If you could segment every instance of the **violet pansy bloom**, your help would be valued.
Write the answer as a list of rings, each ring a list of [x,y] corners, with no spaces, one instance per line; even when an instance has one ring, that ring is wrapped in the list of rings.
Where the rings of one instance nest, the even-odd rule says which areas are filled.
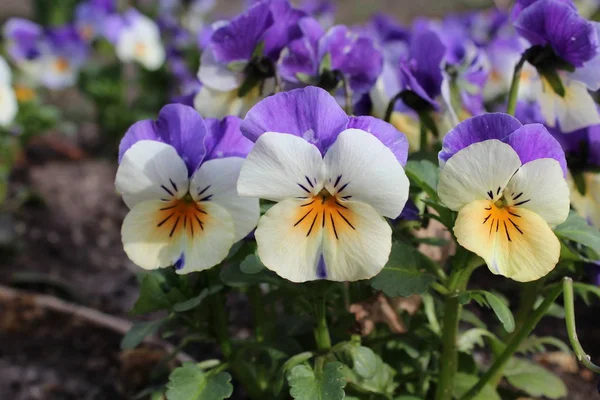
[[[548,126],[553,127],[558,124],[564,132],[571,132],[592,125],[600,124],[600,115],[588,90],[597,91],[600,87],[600,63],[599,40],[600,24],[588,21],[581,17],[570,2],[555,0],[541,0],[532,2],[528,1],[516,5],[522,8],[518,14],[514,24],[517,32],[532,44],[535,55],[529,58],[541,74],[537,90],[542,113]],[[549,74],[543,71],[549,71],[555,75]],[[560,65],[566,63],[568,68]]]
[[[174,265],[180,274],[208,269],[222,261],[227,255],[233,243],[245,237],[253,230],[260,215],[258,199],[237,197],[236,184],[241,166],[252,145],[239,131],[240,120],[234,116],[220,120],[204,120],[193,108],[173,103],[162,108],[156,121],[148,120],[140,121],[130,127],[121,142],[119,149],[119,167],[117,171],[115,183],[130,211],[124,220],[121,233],[125,251],[132,262],[145,269],[155,269]]]
[[[541,124],[522,125],[518,120],[506,114],[497,113],[477,116],[462,122],[445,136],[439,157],[442,168],[438,188],[439,197],[449,208],[459,213],[453,230],[460,245],[482,257],[486,262],[491,272],[522,282],[537,280],[551,271],[559,261],[561,243],[550,228],[563,222],[569,214],[569,189],[565,179],[566,165],[560,145]]]
[[[116,0],[88,0],[79,4],[75,10],[75,25],[82,38],[89,41],[96,38],[104,35],[105,22],[108,17],[116,12]]]
[[[305,14],[291,6],[287,0],[263,0],[255,4],[239,16],[228,22],[218,22],[214,24],[214,31],[207,46],[202,54],[198,76],[203,85],[195,99],[195,108],[205,117],[221,117],[225,115],[242,115],[264,95],[272,93],[275,85],[275,66],[281,51],[287,44],[301,35],[298,22]]]
[[[299,8],[307,14],[315,18],[319,23],[322,27],[327,28],[333,26],[335,17],[335,9],[336,11],[335,3],[331,0],[303,0],[300,4]]]
[[[258,246],[258,254],[265,266],[287,279],[296,282],[324,279],[339,281],[352,281],[369,278],[377,274],[387,262],[391,248],[391,228],[383,217],[394,218],[399,216],[408,198],[409,183],[403,169],[408,151],[406,138],[391,125],[371,117],[348,117],[329,93],[317,87],[308,87],[274,95],[263,100],[249,111],[242,125],[242,132],[255,143],[242,168],[238,184],[238,193],[242,196],[258,197],[277,202],[259,221],[255,235]]]
[[[301,38],[291,42],[282,54],[279,64],[279,71],[283,79],[296,83],[300,82],[322,86],[331,91],[340,85],[342,78],[347,80],[353,93],[359,94],[365,94],[371,89],[381,72],[383,64],[383,56],[371,38],[354,32],[348,27],[341,25],[335,26],[325,32],[316,20],[310,17],[304,17],[299,22],[299,26],[303,34]]]

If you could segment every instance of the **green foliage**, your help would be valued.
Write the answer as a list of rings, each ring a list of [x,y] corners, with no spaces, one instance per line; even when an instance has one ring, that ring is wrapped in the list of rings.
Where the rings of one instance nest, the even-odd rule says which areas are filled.
[[[540,366],[524,359],[513,358],[506,367],[504,374],[511,385],[534,397],[546,397],[552,399],[559,399],[567,396],[567,388],[560,378],[551,372]]]
[[[214,373],[210,372],[206,373],[194,363],[185,363],[184,365],[174,370],[169,377],[169,381],[167,388],[166,396],[168,400],[221,400],[229,398],[233,392],[233,387],[230,382],[232,377],[229,374],[224,372]]]
[[[216,285],[211,287],[203,289],[198,295],[187,300],[173,304],[173,310],[177,312],[181,312],[188,311],[199,306],[206,298],[218,292],[223,289],[223,285]]]
[[[461,397],[472,387],[476,385],[479,380],[479,377],[462,373],[458,373],[455,378],[454,395],[457,399]],[[498,394],[494,388],[490,385],[486,385],[483,389],[477,396],[473,397],[473,400],[502,400]]]
[[[287,283],[273,272],[263,268],[260,270],[258,264],[260,261],[255,254],[249,254],[241,264],[233,263],[229,263],[223,266],[220,275],[222,282],[226,285],[232,287],[242,287],[254,284],[269,283],[276,285],[286,284]]]
[[[284,380],[287,375],[289,370],[298,365],[304,363],[313,357],[315,355],[311,352],[304,352],[293,356],[286,361],[282,366],[280,370],[277,375],[273,389],[273,392],[276,396],[280,393],[283,386]]]
[[[424,293],[436,278],[423,270],[424,266],[434,262],[411,246],[403,242],[396,242],[392,247],[392,249],[389,260],[380,273],[370,280],[371,286],[376,289],[382,291],[389,296],[402,296],[407,297],[416,294]]]
[[[153,320],[155,321],[141,322],[135,323],[129,331],[123,338],[120,345],[122,349],[132,349],[136,347],[148,336],[154,335],[158,330],[166,321],[165,319]]]
[[[343,400],[345,397],[344,388],[346,385],[346,381],[342,372],[342,364],[339,362],[330,362],[325,365],[321,371],[315,371],[307,365],[298,365],[292,368],[287,377],[290,388],[290,395],[297,400]]]
[[[438,199],[437,192],[437,186],[439,178],[439,167],[430,161],[426,160],[412,161],[413,160],[407,162],[405,169],[407,175],[411,181],[429,195],[433,199]]]
[[[470,291],[472,298],[481,305],[485,305],[493,310],[497,317],[503,325],[504,329],[509,333],[514,331],[515,327],[515,323],[513,315],[508,306],[498,295],[482,290],[478,290],[476,291]]]
[[[144,273],[141,280],[139,296],[131,311],[132,314],[137,315],[169,308],[175,304],[185,300],[184,296],[178,288],[169,286],[165,277],[160,271],[153,271],[148,273]]]
[[[586,220],[575,212],[571,211],[566,221],[554,228],[554,231],[559,238],[575,242],[587,247],[594,251],[595,255],[600,255],[600,231],[596,228],[588,224]]]

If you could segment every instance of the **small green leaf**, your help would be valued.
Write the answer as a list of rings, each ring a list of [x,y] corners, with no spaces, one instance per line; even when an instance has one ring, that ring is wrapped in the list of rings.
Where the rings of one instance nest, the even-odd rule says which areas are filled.
[[[174,370],[169,377],[169,381],[167,388],[166,396],[168,400],[222,400],[230,397],[233,391],[233,387],[230,382],[232,377],[227,373],[221,372],[217,374],[205,373],[195,363],[186,363]]]
[[[297,400],[343,400],[345,396],[344,389],[346,381],[341,371],[343,365],[339,362],[332,362],[325,365],[318,377],[311,368],[305,365],[298,365],[291,369],[287,377],[290,388],[290,395]]]
[[[511,385],[525,392],[534,397],[546,397],[552,399],[558,399],[567,396],[567,388],[560,378],[551,372],[536,364],[526,360],[517,358],[513,358],[507,365],[504,371],[504,374]]]
[[[465,394],[479,381],[479,377],[462,373],[458,373],[455,377],[454,398],[461,398]],[[472,400],[501,400],[500,396],[492,386],[488,384],[480,391],[478,395],[472,398]]]
[[[319,74],[323,74],[323,72],[332,70],[331,59],[332,59],[331,55],[328,51],[323,57],[319,67]]]
[[[167,291],[163,290],[166,285],[166,278],[158,271],[154,271],[149,273],[144,273],[141,280],[139,296],[131,311],[134,315],[146,313],[169,308],[174,304],[184,299],[180,291],[174,287]]]
[[[437,187],[439,176],[439,169],[437,165],[428,160],[412,161],[413,160],[407,162],[405,169],[405,171],[410,180],[414,182],[417,186],[427,193],[432,199],[437,199]]]
[[[259,58],[263,56],[264,52],[265,45],[265,41],[263,40],[258,43],[253,51],[252,56],[254,58]]]
[[[381,290],[387,295],[392,297],[399,296],[408,297],[412,295],[424,293],[428,288],[431,282],[435,280],[434,276],[421,270],[422,266],[426,263],[433,263],[434,261],[425,256],[409,245],[403,242],[397,242],[393,244],[391,253],[387,263],[379,274],[370,280],[371,286],[377,290]]]
[[[587,284],[576,282],[573,285],[574,293],[580,296],[585,303],[589,306],[590,304],[590,294],[600,298],[600,288],[594,285]]]
[[[249,254],[240,265],[240,269],[243,273],[248,274],[255,274],[261,272],[265,267],[257,255],[253,254]]]
[[[174,304],[173,310],[177,312],[182,312],[190,310],[200,305],[204,299],[214,294],[223,289],[223,285],[216,285],[209,288],[205,288],[196,296],[192,298],[185,301]]]
[[[488,337],[490,341],[496,342],[502,344],[498,338],[492,333],[485,329],[477,328],[472,328],[462,333],[459,338],[457,344],[459,350],[465,352],[472,352],[476,346],[483,347],[485,343],[484,342],[484,337]]]
[[[493,293],[481,290],[471,291],[474,300],[479,302],[481,304],[483,299],[485,299],[485,303],[492,309],[500,321],[503,325],[504,329],[509,333],[514,331],[515,327],[515,323],[514,318],[507,304],[499,297]]]
[[[573,211],[571,211],[566,221],[554,228],[554,232],[559,238],[573,241],[581,244],[591,249],[600,256],[600,231],[596,228],[588,224],[585,219]]]
[[[304,353],[297,354],[288,359],[282,366],[279,371],[276,378],[275,382],[273,386],[273,391],[274,395],[278,396],[282,388],[285,377],[289,370],[294,367],[307,361],[315,355],[311,352],[302,352]]]
[[[377,371],[378,363],[377,358],[375,354],[370,348],[362,346],[357,346],[352,348],[351,353],[354,365],[353,364],[353,368],[356,373],[363,378],[368,379],[374,376]]]
[[[148,336],[154,335],[158,330],[166,321],[164,318],[159,320],[146,322],[141,322],[135,323],[132,327],[123,338],[120,345],[122,349],[132,349],[136,347]]]
[[[269,283],[280,286],[286,282],[271,271],[263,268],[262,270],[251,274],[243,272],[240,265],[236,263],[230,263],[223,266],[220,273],[221,281],[226,285],[232,287],[243,287],[248,285],[264,283]]]

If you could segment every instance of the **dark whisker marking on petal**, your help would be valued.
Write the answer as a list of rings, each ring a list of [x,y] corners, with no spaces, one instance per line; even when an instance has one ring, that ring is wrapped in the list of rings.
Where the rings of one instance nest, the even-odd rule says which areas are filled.
[[[491,207],[488,207],[484,209],[490,211],[492,208]]]
[[[530,201],[532,199],[528,199],[523,201],[522,201],[513,205],[518,206],[519,206],[524,204]]]
[[[500,191],[501,191],[501,187],[498,187],[496,194],[499,195]]]
[[[508,241],[512,242],[511,238],[510,237],[506,223],[506,221],[503,221],[504,226]]]
[[[309,193],[310,193],[310,192],[306,187],[299,183],[297,185],[306,192]]]
[[[495,220],[493,219],[492,218],[489,231],[489,235],[491,235],[492,231],[492,230],[494,223]]]
[[[175,183],[169,178],[169,180],[171,184],[175,191],[176,192],[178,192],[178,189]]]
[[[195,205],[195,209],[199,212],[203,214],[207,214],[204,210],[200,209],[197,205]]]
[[[305,178],[308,183],[311,187],[312,188],[314,188],[314,185],[313,184],[308,177],[309,176],[305,176]]]
[[[298,196],[294,198],[299,199],[306,199],[309,197],[299,196],[301,197]]]
[[[356,230],[356,229],[344,215],[338,210],[337,211],[337,212],[348,225],[354,230]]]
[[[517,214],[510,211],[508,211],[509,214],[515,216],[515,217],[519,217],[520,218],[521,216]]]
[[[322,206],[325,202],[327,198],[325,197],[327,196],[322,196],[322,199],[321,204]]]
[[[294,225],[294,227],[296,226],[304,220],[314,209],[310,209],[307,213],[298,220]]]
[[[314,218],[312,222],[308,232],[307,233],[306,237],[308,237],[310,234],[315,224],[316,220],[318,216],[318,213],[317,213]]]
[[[172,237],[180,219],[180,216],[178,216],[169,235],[169,237]]]
[[[325,219],[326,215],[325,210],[323,213],[322,223],[322,227],[324,227],[325,226],[326,218]]]
[[[199,191],[197,195],[199,196],[206,192],[211,186],[212,185],[209,185],[203,189],[200,191]]]
[[[184,230],[187,226],[187,216],[188,215],[184,216],[184,220],[183,224]]]
[[[335,204],[345,209],[347,209],[349,208],[340,203],[336,200],[335,199]]]
[[[211,200],[209,199],[211,199],[213,195],[211,194],[207,196],[205,196],[205,197],[198,200],[198,202],[209,201]]]
[[[523,192],[519,193],[516,197],[513,197],[513,200],[516,200],[523,195]]]
[[[523,232],[517,224],[509,218],[509,220],[514,227],[520,232],[518,233],[524,234]]]
[[[499,219],[497,219],[496,222],[497,223],[496,226],[496,232],[498,232],[499,226]]]
[[[333,216],[330,212],[330,218],[334,232],[336,239],[339,239],[335,225],[334,218],[333,220]]]
[[[167,202],[172,200],[170,199],[165,199],[161,198],[160,200],[164,202]]]
[[[171,214],[159,223],[158,223],[157,227],[160,227],[161,226],[175,214],[176,213],[173,213]]]
[[[160,211],[168,210],[176,207],[177,206],[176,204],[171,206],[165,207],[160,209]]]
[[[194,236],[194,230],[193,221],[191,219],[190,223],[191,235],[192,239]]]
[[[309,203],[307,203],[300,206],[301,207],[309,206],[310,205],[314,203],[316,201],[314,200],[313,200]]]
[[[349,182],[345,184],[337,191],[337,193],[341,193],[349,184]]]
[[[203,222],[199,219],[197,215],[195,215],[195,219],[196,219],[201,229],[204,230],[203,226]]]
[[[161,188],[165,190],[169,195],[174,196],[174,195],[168,188],[163,185],[161,185]]]
[[[484,219],[483,224],[485,224],[489,218],[490,218],[492,214],[491,213]]]
[[[342,199],[346,200],[352,198],[352,196],[350,195],[346,196],[343,196]]]
[[[492,198],[493,200],[493,193],[491,190],[487,192],[487,193],[491,200]]]
[[[334,188],[337,187],[337,186],[339,183],[342,177],[342,175],[338,175],[334,184]]]

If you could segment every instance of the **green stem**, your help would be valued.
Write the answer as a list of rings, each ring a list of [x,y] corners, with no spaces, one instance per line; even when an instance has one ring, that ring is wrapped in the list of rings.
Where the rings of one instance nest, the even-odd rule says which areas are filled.
[[[587,368],[596,374],[600,373],[600,367],[593,363],[590,356],[585,352],[578,339],[576,330],[574,304],[573,283],[572,278],[565,277],[563,281],[565,317],[567,332],[572,347],[579,361]]]
[[[422,151],[426,151],[428,139],[427,136],[428,131],[426,125],[422,119],[421,118],[420,125],[420,145],[419,150]]]
[[[384,117],[384,121],[386,122],[390,122],[391,118],[396,102],[400,99],[402,93],[398,93],[391,99],[386,110]]]
[[[516,104],[518,95],[520,81],[522,68],[526,60],[526,56],[524,53],[515,66],[512,80],[509,92],[508,102],[507,109],[507,113],[514,116],[516,108]]]
[[[320,296],[322,297],[318,298],[314,305],[314,313],[316,320],[316,326],[314,330],[315,341],[316,341],[318,351],[322,353],[327,352],[331,349],[331,341],[327,323],[326,314],[326,305],[325,296]]]
[[[262,302],[262,294],[259,285],[251,285],[248,290],[248,296],[253,309],[254,317],[255,333],[256,339],[259,343],[264,341],[264,323],[265,319],[264,312],[264,308]]]
[[[484,387],[502,370],[518,348],[521,343],[531,332],[560,294],[562,290],[562,286],[555,286],[540,305],[532,312],[527,320],[523,324],[519,332],[510,339],[501,355],[496,359],[492,365],[481,378],[476,385],[471,388],[460,400],[469,400],[477,396]]]
[[[220,346],[222,352],[225,359],[229,360],[232,354],[232,345],[229,337],[228,326],[228,317],[225,305],[225,297],[221,291],[214,294],[213,296],[214,300],[213,301],[212,313],[213,317],[213,327],[215,336]]]

